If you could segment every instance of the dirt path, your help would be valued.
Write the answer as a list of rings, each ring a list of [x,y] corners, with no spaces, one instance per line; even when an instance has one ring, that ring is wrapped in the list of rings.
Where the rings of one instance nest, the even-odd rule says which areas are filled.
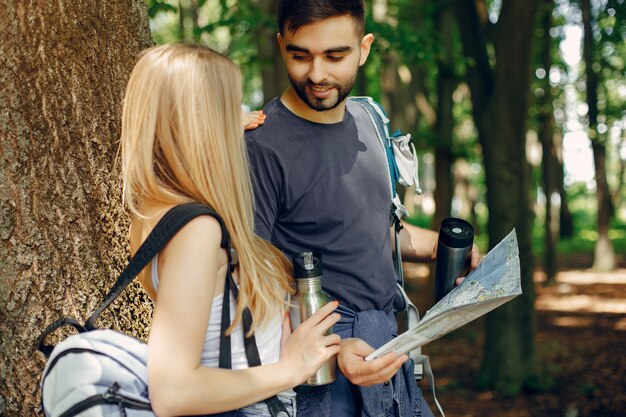
[[[475,377],[482,358],[483,322],[474,322],[425,347],[424,352],[430,356],[436,380],[437,394],[447,417],[476,417],[480,416],[519,417],[626,417],[626,268],[611,273],[600,274],[585,270],[572,270],[559,273],[556,286],[545,288],[541,285],[543,278],[541,273],[536,274],[537,290],[537,347],[548,389],[509,398],[499,398],[492,392],[478,391],[474,385]],[[425,285],[418,272],[414,270],[411,285]],[[426,381],[421,385],[429,404],[433,404]]]

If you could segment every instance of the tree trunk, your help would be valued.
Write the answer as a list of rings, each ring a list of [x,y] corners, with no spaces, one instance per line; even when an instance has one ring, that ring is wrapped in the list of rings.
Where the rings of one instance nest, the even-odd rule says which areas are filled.
[[[542,167],[543,187],[546,198],[544,226],[544,270],[546,274],[546,284],[550,285],[555,283],[557,268],[556,240],[558,236],[558,222],[553,213],[552,194],[558,192],[556,184],[558,173],[559,163],[557,157],[557,150],[555,145],[553,97],[549,80],[549,74],[552,63],[552,56],[553,40],[549,33],[552,26],[552,14],[554,6],[553,0],[542,0],[540,22],[542,34],[539,46],[541,65],[545,71],[545,75],[542,85],[545,94],[538,99],[539,113],[538,117],[539,131],[539,136],[542,147]]]
[[[452,58],[453,52],[454,10],[449,3],[443,3],[439,8],[436,23],[436,29],[441,41],[441,49],[440,57],[437,62],[438,72],[437,87],[438,91],[437,114],[435,130],[436,135],[435,154],[435,169],[436,187],[434,193],[434,197],[436,209],[433,222],[433,226],[437,231],[443,219],[451,216],[451,204],[453,196],[453,178],[452,169],[453,165],[452,146],[452,135],[454,126],[453,111],[453,100],[452,96],[457,83],[453,68]]]
[[[559,144],[558,161],[559,166],[558,171],[558,176],[557,185],[560,198],[559,217],[559,238],[564,239],[570,239],[574,234],[574,224],[573,217],[569,208],[569,198],[564,186],[565,173],[562,154],[563,146],[563,136],[561,132],[559,132],[555,141]]]
[[[255,37],[257,44],[258,58],[262,80],[263,101],[266,103],[275,97],[279,96],[289,86],[289,82],[283,67],[284,66],[279,46],[276,37],[278,31],[275,25],[259,25],[255,30]],[[276,14],[278,2],[259,0],[253,0],[259,9],[260,15],[272,21]]]
[[[511,0],[503,2],[494,38],[496,70],[490,68],[486,44],[480,31],[478,16],[474,3],[463,0],[457,0],[457,11],[464,53],[475,62],[468,70],[468,79],[472,93],[473,113],[484,154],[489,220],[488,224],[490,245],[495,245],[515,227],[519,246],[523,295],[497,309],[488,315],[485,350],[479,378],[482,384],[501,393],[512,394],[520,392],[523,386],[536,382],[537,366],[535,347],[535,332],[533,268],[531,245],[531,214],[529,198],[529,169],[525,154],[526,118],[529,98],[532,33],[535,21],[536,0]]]
[[[31,1],[17,2],[2,0],[0,24],[0,119],[0,365],[0,416],[33,416],[39,414],[38,385],[45,358],[35,350],[35,341],[43,328],[61,315],[70,315],[84,321],[109,288],[127,257],[127,217],[121,205],[121,182],[118,168],[114,164],[120,132],[120,115],[122,94],[137,53],[151,44],[146,4],[139,0],[113,0],[102,2],[60,0],[54,3]],[[151,307],[141,290],[135,286],[118,301],[101,323],[123,329],[144,337]]]
[[[199,43],[201,40],[201,33],[199,23],[199,5],[198,0],[191,0],[189,5],[190,7],[190,13],[192,24],[192,33],[193,39],[195,43]]]
[[[183,0],[178,0],[178,39],[182,41],[187,41],[186,18],[187,9],[185,5]]]
[[[583,45],[583,53],[585,64],[588,113],[588,133],[591,141],[595,168],[597,208],[598,239],[596,243],[593,269],[600,271],[609,271],[615,269],[614,249],[608,237],[608,233],[612,215],[612,207],[611,196],[606,177],[606,155],[605,138],[599,136],[597,129],[598,103],[598,89],[599,79],[598,72],[594,67],[595,48],[592,29],[592,20],[590,0],[582,0],[581,4],[584,32]]]

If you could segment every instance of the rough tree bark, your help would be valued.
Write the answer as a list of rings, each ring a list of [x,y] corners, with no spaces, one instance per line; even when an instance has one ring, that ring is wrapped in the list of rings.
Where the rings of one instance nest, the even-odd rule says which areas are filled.
[[[44,363],[44,357],[35,350],[35,341],[41,330],[60,315],[71,315],[84,320],[108,289],[127,256],[127,217],[121,205],[119,169],[114,163],[119,139],[121,96],[137,53],[151,44],[146,6],[143,0],[113,0],[97,2],[81,0],[48,2],[0,0],[0,176],[0,416],[33,416],[39,413],[38,383]],[[144,337],[151,306],[141,290],[136,287],[126,292],[101,322]]]
[[[483,385],[505,394],[519,393],[523,387],[535,383],[538,370],[535,346],[535,330],[533,268],[531,245],[531,214],[529,196],[529,170],[525,153],[526,118],[529,104],[531,47],[537,0],[503,0],[493,39],[495,68],[491,66],[475,3],[464,0],[457,0],[456,4],[464,53],[472,62],[468,70],[468,82],[472,92],[473,114],[484,154],[489,220],[488,228],[491,247],[498,242],[515,227],[519,244],[523,295],[497,309],[488,315],[485,348],[479,379]]]

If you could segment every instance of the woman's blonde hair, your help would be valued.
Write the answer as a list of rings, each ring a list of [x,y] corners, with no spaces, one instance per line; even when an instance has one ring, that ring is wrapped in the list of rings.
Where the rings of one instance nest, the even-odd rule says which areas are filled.
[[[170,44],[150,48],[143,52],[133,70],[126,90],[123,108],[121,150],[124,184],[123,197],[133,215],[144,217],[140,209],[144,203],[161,204],[179,204],[194,201],[208,204],[218,212],[224,221],[239,259],[238,280],[240,296],[232,328],[241,320],[243,307],[248,306],[253,314],[255,327],[278,314],[284,314],[288,305],[284,295],[293,293],[290,283],[290,264],[281,252],[253,233],[253,199],[241,120],[242,81],[240,69],[228,58],[208,48],[194,45]]]

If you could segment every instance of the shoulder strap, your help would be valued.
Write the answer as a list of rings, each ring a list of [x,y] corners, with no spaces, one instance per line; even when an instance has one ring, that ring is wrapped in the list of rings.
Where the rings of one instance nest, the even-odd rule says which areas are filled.
[[[401,253],[399,232],[402,227],[399,215],[396,213],[397,204],[400,204],[395,185],[400,176],[391,142],[391,138],[401,134],[399,130],[390,135],[390,121],[381,105],[370,97],[364,96],[353,96],[348,99],[359,104],[366,111],[375,127],[386,154],[389,171],[389,177],[391,184],[391,193],[390,224],[394,226],[395,237],[394,260],[394,267],[396,274],[396,292],[393,303],[393,306],[396,312],[404,312],[405,318],[402,330],[403,332],[419,322],[420,318],[417,308],[407,295],[404,289],[404,278]],[[414,371],[417,380],[422,380],[423,366],[416,363]],[[421,347],[411,352],[413,354],[421,355]]]
[[[224,289],[221,319],[220,349],[219,354],[219,368],[232,369],[231,335],[225,332],[231,323],[230,316],[230,294],[232,293],[236,302],[239,297],[239,291],[232,276],[233,268],[228,268]],[[252,316],[248,307],[244,307],[242,315],[242,324],[244,336],[244,348],[249,367],[261,366],[262,364],[254,333],[249,334],[252,324]],[[276,395],[275,395],[264,400],[269,410],[272,417],[288,417],[289,415],[284,405]]]
[[[391,138],[402,133],[398,131],[391,135],[389,127],[390,121],[381,105],[370,97],[350,97],[351,100],[359,104],[366,111],[375,127],[380,140],[383,145],[387,158],[389,170],[389,177],[391,184],[391,193],[390,224],[394,226],[395,237],[394,260],[394,268],[396,272],[397,289],[394,301],[394,309],[399,312],[404,311],[407,315],[407,320],[405,320],[405,330],[409,322],[416,323],[419,319],[419,315],[416,308],[404,291],[404,280],[400,244],[399,232],[402,226],[399,216],[396,211],[399,201],[396,190],[395,185],[399,178],[399,174],[391,142]]]
[[[390,121],[381,105],[375,101],[371,97],[360,96],[356,97],[350,97],[351,100],[359,104],[366,112],[369,116],[376,129],[379,140],[383,146],[387,158],[389,173],[389,178],[391,189],[390,224],[394,226],[396,237],[394,263],[397,281],[400,286],[404,286],[401,256],[399,252],[399,231],[402,227],[400,219],[396,212],[396,203],[399,202],[395,185],[399,178],[399,174],[394,155],[391,143],[391,138],[389,132],[389,127]]]
[[[124,270],[122,271],[114,285],[99,306],[82,326],[74,319],[65,317],[55,321],[42,332],[38,342],[38,349],[48,356],[54,347],[44,344],[46,336],[63,326],[70,325],[80,332],[96,329],[96,321],[102,312],[117,298],[130,283],[147,265],[154,257],[171,239],[175,234],[191,220],[201,215],[209,215],[217,219],[220,224],[222,232],[221,247],[228,248],[229,260],[232,256],[232,251],[230,247],[230,239],[222,219],[213,209],[206,205],[198,203],[187,203],[172,208],[164,215],[138,250]]]
[[[211,207],[198,203],[186,203],[172,208],[164,215],[137,251],[127,266],[122,272],[114,285],[105,297],[103,301],[86,322],[85,326],[89,331],[96,328],[95,322],[99,316],[123,291],[132,281],[165,246],[177,232],[193,219],[202,215],[210,215],[218,220],[222,231],[221,248],[228,248],[230,240],[228,233],[220,216]]]
[[[387,158],[389,173],[389,177],[391,188],[391,198],[393,199],[396,194],[396,183],[399,178],[399,172],[396,163],[391,143],[390,124],[390,120],[381,105],[370,97],[364,96],[349,97],[350,100],[359,104],[366,112],[369,116],[376,129],[379,140],[383,146]]]

